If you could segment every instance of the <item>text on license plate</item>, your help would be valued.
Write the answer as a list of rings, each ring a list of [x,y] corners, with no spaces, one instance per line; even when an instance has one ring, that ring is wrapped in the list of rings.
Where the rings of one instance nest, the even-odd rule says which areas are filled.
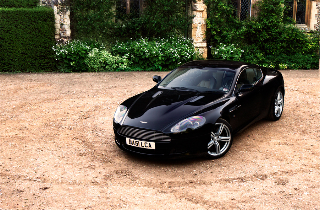
[[[129,145],[136,147],[148,149],[155,149],[155,142],[142,141],[128,138],[126,138],[126,144]]]

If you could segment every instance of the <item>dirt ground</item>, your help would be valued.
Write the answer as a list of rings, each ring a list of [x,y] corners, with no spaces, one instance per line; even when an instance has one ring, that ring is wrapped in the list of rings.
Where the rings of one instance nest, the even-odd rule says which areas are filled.
[[[215,160],[206,160],[202,158],[190,158],[174,160],[149,159],[127,154],[119,149],[114,142],[112,123],[113,114],[118,104],[127,98],[150,88],[155,84],[152,80],[153,72],[97,73],[65,74],[0,74],[0,209],[160,209],[320,209],[320,125],[320,92],[319,70],[283,71],[286,91],[284,114],[278,122],[261,121],[236,136],[232,148],[225,157]],[[162,76],[167,73],[157,73]]]

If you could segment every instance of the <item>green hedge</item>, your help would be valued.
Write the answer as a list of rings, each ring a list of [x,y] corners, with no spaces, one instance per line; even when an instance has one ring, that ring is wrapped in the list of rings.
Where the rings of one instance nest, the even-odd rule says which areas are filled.
[[[110,53],[103,44],[96,42],[86,42],[78,40],[74,40],[63,44],[58,44],[53,47],[58,66],[58,70],[62,72],[109,71],[150,71],[171,70],[188,61],[196,59],[200,59],[200,54],[196,52],[191,39],[172,37],[167,39],[144,39],[132,40],[125,42],[117,42],[112,48]]]
[[[54,66],[54,52],[52,49],[55,43],[54,36],[55,31],[54,26],[54,14],[52,8],[40,7],[35,8],[12,8],[8,9],[0,8],[0,72],[24,72],[47,71],[52,71]]]
[[[39,0],[5,0],[1,0],[0,3],[0,9],[1,7],[6,8],[31,8],[36,7],[39,2]]]

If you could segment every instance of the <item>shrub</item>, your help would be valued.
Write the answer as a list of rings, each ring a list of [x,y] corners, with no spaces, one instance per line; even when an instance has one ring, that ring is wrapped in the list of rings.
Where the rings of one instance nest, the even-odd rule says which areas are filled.
[[[37,6],[39,2],[39,0],[2,0],[0,3],[0,9],[1,7],[6,8],[32,8]]]
[[[92,39],[100,41],[114,41],[115,37],[122,40],[127,40],[131,38],[138,39],[141,37],[162,37],[160,38],[168,37],[172,35],[179,35],[186,34],[189,30],[192,17],[188,15],[187,10],[190,5],[192,0],[144,0],[145,6],[142,13],[137,8],[131,7],[131,13],[127,15],[125,10],[118,4],[122,1],[112,0],[105,0],[101,1],[93,0],[73,0],[71,3],[71,11],[75,30],[72,31],[76,39]]]
[[[191,4],[191,0],[145,0],[145,4],[147,5],[144,9],[142,13],[134,17],[127,15],[122,15],[122,17],[117,16],[115,35],[118,37],[138,39],[142,37],[156,38],[155,37],[167,38],[171,36],[179,36],[187,34],[193,17],[186,12]]]
[[[71,7],[71,11],[72,25],[73,28],[72,33],[73,38],[84,40],[82,39],[96,40],[103,41],[108,40],[109,37],[112,37],[114,25],[114,5],[116,5],[116,0],[105,0],[101,1],[93,0],[72,0],[70,3]]]
[[[310,54],[305,54],[297,53],[293,55],[280,54],[272,55],[266,55],[259,50],[256,46],[250,45],[252,46],[246,46],[243,50],[243,54],[241,60],[242,61],[259,65],[266,67],[274,67],[280,69],[318,69],[319,62],[319,58],[317,54],[316,53]]]
[[[58,44],[53,47],[53,49],[55,52],[55,57],[58,62],[58,69],[63,72],[73,72],[110,71],[114,71],[127,70],[129,62],[125,57],[114,56],[106,50],[103,44],[96,42],[87,42],[75,40],[65,43],[67,44]]]
[[[297,53],[297,49],[300,54],[310,54],[317,53],[318,48],[318,44],[314,35],[310,37],[293,25],[286,25],[282,20],[284,8],[281,6],[283,2],[282,0],[262,0],[257,3],[257,6],[259,9],[258,17],[246,22],[243,27],[242,32],[244,39],[243,43],[246,45],[254,45],[262,51],[266,55],[284,54],[289,55],[293,55]]]
[[[237,48],[234,44],[228,45],[226,45],[222,43],[215,48],[215,49],[211,51],[214,58],[220,59],[231,60],[240,61],[242,54],[244,51],[238,47]]]
[[[122,71],[129,70],[129,62],[126,58],[126,57],[113,56],[111,53],[104,49],[93,48],[92,50],[84,61],[90,71],[97,71],[95,72],[102,71]]]
[[[74,40],[68,42],[64,44],[56,44],[53,48],[53,49],[55,53],[55,57],[58,63],[58,69],[63,72],[85,72],[89,70],[87,64],[86,66],[85,60],[88,56],[89,52],[90,52],[95,48],[96,48],[100,49],[104,47],[101,44],[93,42],[86,42],[78,40]]]
[[[244,39],[242,47],[245,52],[243,58],[246,61],[256,63],[265,66],[274,66],[277,68],[291,68],[295,69],[302,68],[307,69],[318,68],[318,59],[319,37],[317,33],[306,34],[293,25],[286,24],[287,20],[283,20],[283,14],[285,10],[283,6],[284,0],[262,0],[256,3],[259,11],[258,17],[246,22],[241,32]]]
[[[239,40],[239,32],[242,26],[242,22],[236,17],[236,11],[233,5],[231,0],[205,0],[207,7],[208,12],[207,27],[207,36],[210,40],[210,44],[214,49],[221,43],[228,45],[232,44],[236,44],[234,40]],[[239,42],[236,43],[239,44]]]
[[[115,55],[126,56],[132,64],[132,67],[138,70],[171,70],[175,68],[179,65],[188,61],[199,58],[199,55],[198,57],[193,45],[192,40],[184,38],[176,38],[172,37],[167,39],[161,38],[156,39],[150,40],[152,39],[143,38],[136,40],[130,40],[126,42],[119,42],[112,47],[112,54]]]
[[[270,67],[285,68],[304,68],[308,69],[313,68],[318,68],[319,33],[314,33],[306,34],[291,24],[294,20],[289,21],[288,18],[284,18],[283,15],[286,9],[284,6],[284,0],[262,0],[257,2],[254,6],[258,10],[257,17],[253,17],[244,21],[239,22],[234,12],[234,8],[231,0],[207,0],[209,17],[207,22],[209,27],[208,36],[213,47],[211,52],[214,58],[220,58],[236,60],[240,59],[243,61]],[[221,42],[226,45],[220,45]]]
[[[0,8],[0,71],[7,72],[23,72],[46,71],[54,69],[54,63],[52,47],[55,43],[54,36],[54,14],[52,8],[38,7],[36,8],[7,8],[9,9]]]
[[[112,71],[145,70],[149,71],[156,70],[172,70],[181,64],[194,59],[200,58],[200,54],[196,53],[193,45],[192,40],[184,38],[172,38],[168,39],[156,39],[152,40],[146,39],[132,40],[125,42],[118,42],[111,48],[111,53],[107,51],[104,45],[97,42],[88,42],[76,40],[63,44],[58,44],[53,47],[55,53],[55,57],[58,62],[58,67],[60,71],[65,72],[103,71]]]

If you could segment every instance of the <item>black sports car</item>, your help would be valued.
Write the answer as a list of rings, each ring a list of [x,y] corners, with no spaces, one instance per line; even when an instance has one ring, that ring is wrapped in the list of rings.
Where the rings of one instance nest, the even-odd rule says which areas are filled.
[[[182,154],[203,153],[210,158],[219,158],[227,153],[232,144],[234,134],[249,125],[264,118],[276,121],[282,116],[284,104],[284,81],[281,73],[276,70],[240,62],[207,60],[205,61],[192,61],[181,66],[169,73],[166,77],[154,76],[153,80],[158,84],[145,92],[132,97],[123,102],[117,109],[114,115],[113,124],[116,144],[122,149],[131,152],[148,155],[164,155],[168,156]]]

